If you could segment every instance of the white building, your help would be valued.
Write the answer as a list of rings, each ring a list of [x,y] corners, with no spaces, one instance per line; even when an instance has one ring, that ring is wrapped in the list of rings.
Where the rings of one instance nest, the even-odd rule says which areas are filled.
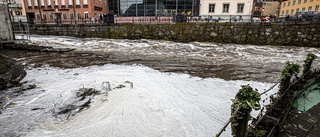
[[[252,12],[253,0],[200,0],[200,16],[203,18],[212,18],[213,20],[217,20],[218,18],[223,19],[219,21],[222,22],[229,22],[230,20],[233,22],[238,21],[240,20],[238,19],[243,19],[239,21],[248,21],[251,19]]]

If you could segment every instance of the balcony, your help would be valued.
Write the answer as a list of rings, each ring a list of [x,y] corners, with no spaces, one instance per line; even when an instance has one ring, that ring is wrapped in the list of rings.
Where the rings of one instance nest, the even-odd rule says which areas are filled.
[[[9,3],[8,5],[9,9],[22,9],[22,5],[21,4]]]

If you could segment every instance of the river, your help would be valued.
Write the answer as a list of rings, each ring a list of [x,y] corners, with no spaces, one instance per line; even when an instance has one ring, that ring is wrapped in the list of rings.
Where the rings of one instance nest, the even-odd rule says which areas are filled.
[[[53,36],[31,35],[31,43],[44,46],[51,46],[55,48],[75,48],[73,52],[62,53],[48,52],[34,52],[7,50],[0,52],[13,58],[26,66],[27,76],[23,81],[22,87],[11,88],[2,92],[6,95],[10,95],[12,100],[18,104],[1,110],[0,119],[1,136],[8,136],[136,136],[214,136],[229,118],[231,101],[241,86],[248,84],[262,92],[274,84],[280,76],[283,67],[286,61],[302,64],[308,53],[315,53],[319,58],[320,48],[307,47],[255,45],[224,44],[197,42],[185,43],[151,40],[136,40],[89,38],[79,38],[60,36]],[[104,93],[93,98],[90,107],[72,116],[66,114],[58,115],[54,112],[67,105],[75,102],[76,94],[81,86],[99,90]],[[29,85],[36,85],[36,88],[27,90],[19,93],[14,92]],[[101,84],[108,81],[113,90],[106,90]],[[222,136],[231,136],[230,127]],[[314,66],[319,66],[319,61],[315,61]],[[114,88],[120,85],[126,86],[122,88]],[[276,92],[277,88],[274,88],[270,94]],[[133,87],[128,82],[132,83]]]

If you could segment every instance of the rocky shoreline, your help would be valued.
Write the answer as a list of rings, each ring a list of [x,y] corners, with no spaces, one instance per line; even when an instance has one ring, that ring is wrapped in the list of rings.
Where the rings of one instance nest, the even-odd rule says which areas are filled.
[[[74,50],[75,49],[66,48],[62,48],[56,49],[49,46],[38,46],[28,42],[21,42],[23,43],[19,43],[7,44],[3,45],[3,49],[6,50],[15,50],[32,51],[49,52],[69,52]]]
[[[20,82],[27,74],[22,65],[14,60],[9,58],[5,56],[0,54],[1,62],[1,69],[4,70],[1,74],[0,72],[0,90],[1,90],[15,86],[19,84]],[[3,65],[6,64],[8,65]]]

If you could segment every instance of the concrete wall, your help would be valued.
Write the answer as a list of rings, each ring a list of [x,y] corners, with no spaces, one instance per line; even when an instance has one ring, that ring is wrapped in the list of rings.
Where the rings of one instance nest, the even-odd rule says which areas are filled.
[[[7,4],[1,3],[0,1],[0,31],[1,31],[0,35],[0,39],[1,41],[12,40],[14,39],[13,35],[11,22],[10,20],[8,11]]]
[[[230,43],[263,45],[278,45],[301,46],[309,46],[320,47],[320,22],[309,22],[297,23],[291,22],[293,23],[187,23],[165,24],[112,24],[108,25],[104,24],[36,24],[30,26],[30,33],[44,35],[60,35],[80,37],[97,37],[117,39],[149,39],[166,40],[182,42],[200,41],[205,42]]]

